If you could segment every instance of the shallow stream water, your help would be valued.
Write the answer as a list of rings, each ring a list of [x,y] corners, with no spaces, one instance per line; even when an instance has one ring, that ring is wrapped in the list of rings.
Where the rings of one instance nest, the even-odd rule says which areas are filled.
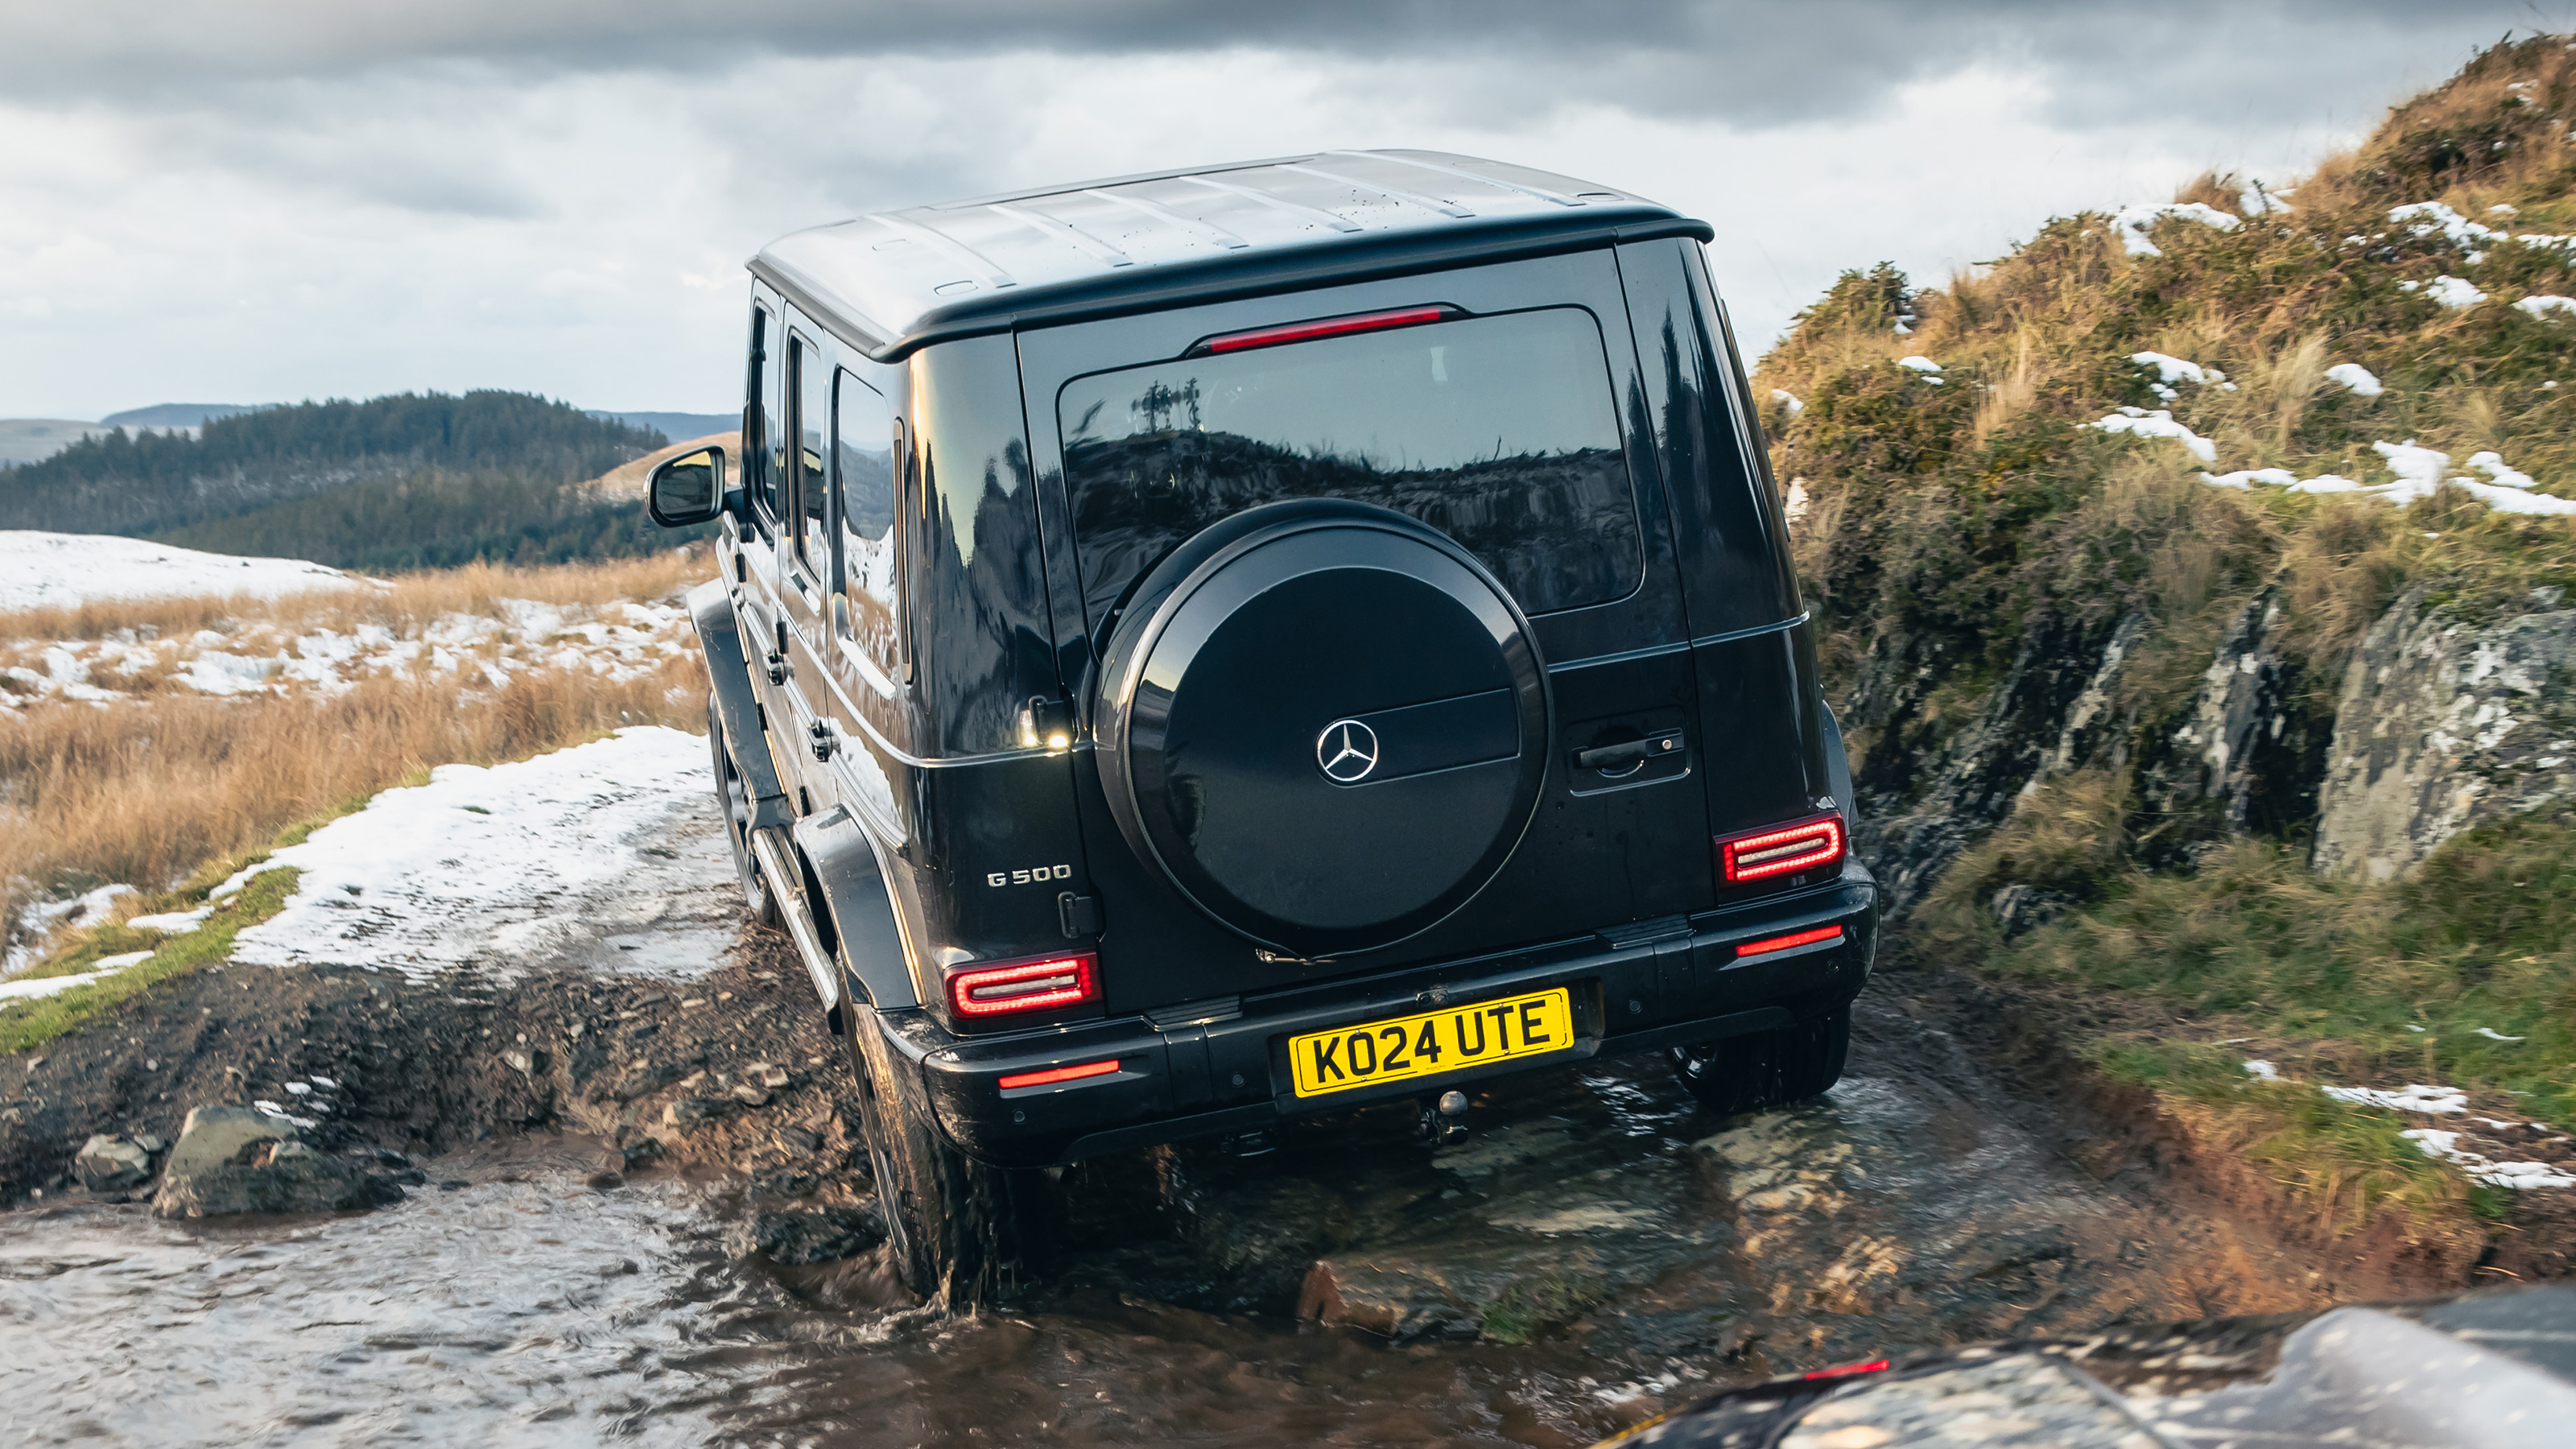
[[[1614,1062],[1507,1083],[1478,1100],[1473,1138],[1435,1154],[1395,1112],[1299,1127],[1276,1154],[1239,1160],[1198,1148],[1141,1155],[1067,1173],[1064,1238],[999,1305],[959,1317],[902,1307],[873,1262],[781,1270],[732,1256],[726,1229],[750,1210],[729,1185],[664,1174],[593,1186],[611,1153],[583,1139],[538,1140],[433,1163],[432,1177],[464,1182],[367,1216],[228,1224],[165,1224],[138,1206],[65,1208],[0,1215],[0,1444],[272,1444],[1583,1444],[1704,1386],[1966,1339],[2305,1304],[2328,1291],[2224,1222],[2096,1183],[2012,1121],[1973,1067],[1894,1006],[1868,1002],[1850,1076],[1823,1102],[1725,1124],[1706,1117],[1654,1061]],[[1291,1310],[1329,1284],[1353,1328],[1302,1323]]]

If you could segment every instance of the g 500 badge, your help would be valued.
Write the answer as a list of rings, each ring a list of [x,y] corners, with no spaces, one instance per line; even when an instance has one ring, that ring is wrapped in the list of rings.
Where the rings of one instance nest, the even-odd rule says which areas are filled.
[[[1069,863],[1027,869],[990,872],[986,878],[990,887],[1039,884],[1057,880],[1069,880],[1073,873]]]

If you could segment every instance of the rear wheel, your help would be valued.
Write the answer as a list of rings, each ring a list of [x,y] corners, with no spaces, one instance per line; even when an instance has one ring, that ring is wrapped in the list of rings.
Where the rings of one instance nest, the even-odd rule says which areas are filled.
[[[963,1306],[987,1296],[1012,1252],[1012,1184],[1009,1172],[974,1162],[948,1144],[935,1125],[924,1090],[887,1043],[869,1008],[855,1005],[849,1011],[850,1052],[862,1106],[863,1126],[893,1267],[907,1289],[924,1298]]]
[[[1671,1060],[1677,1077],[1705,1107],[1723,1116],[1749,1113],[1821,1095],[1841,1078],[1847,1057],[1851,1022],[1849,1006],[1783,1028],[1672,1049]]]
[[[783,924],[778,904],[762,875],[750,844],[752,821],[751,801],[744,781],[737,768],[716,699],[711,693],[708,704],[709,738],[715,789],[747,908],[757,925],[776,930]]]

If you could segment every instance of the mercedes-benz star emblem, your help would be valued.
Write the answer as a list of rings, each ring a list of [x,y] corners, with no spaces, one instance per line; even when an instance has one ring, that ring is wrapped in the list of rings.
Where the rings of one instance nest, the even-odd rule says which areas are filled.
[[[1375,770],[1379,759],[1379,742],[1371,727],[1355,719],[1342,719],[1327,725],[1319,736],[1316,745],[1316,756],[1323,773],[1336,783],[1353,784],[1365,779]]]

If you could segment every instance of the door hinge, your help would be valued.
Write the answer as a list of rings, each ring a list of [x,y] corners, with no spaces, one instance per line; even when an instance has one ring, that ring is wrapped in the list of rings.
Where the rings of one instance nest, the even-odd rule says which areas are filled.
[[[809,728],[812,753],[818,762],[827,762],[841,747],[841,737],[829,722],[817,720]]]
[[[1062,934],[1070,939],[1097,935],[1101,929],[1101,915],[1097,898],[1089,895],[1064,892],[1057,897]]]

